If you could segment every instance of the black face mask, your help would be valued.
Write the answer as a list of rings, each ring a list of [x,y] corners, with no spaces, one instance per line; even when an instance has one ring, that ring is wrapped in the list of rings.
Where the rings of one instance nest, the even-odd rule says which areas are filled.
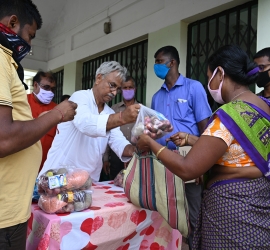
[[[259,72],[258,78],[256,83],[258,87],[262,87],[261,88],[268,84],[270,81],[270,77],[269,77],[268,73],[270,70],[269,68],[269,70],[261,72]]]

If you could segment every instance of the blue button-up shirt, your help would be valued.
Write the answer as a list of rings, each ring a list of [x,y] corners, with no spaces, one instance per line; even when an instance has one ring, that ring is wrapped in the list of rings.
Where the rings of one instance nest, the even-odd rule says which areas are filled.
[[[195,80],[190,79],[180,75],[174,86],[169,90],[168,89],[165,83],[162,85],[160,90],[153,95],[152,101],[151,108],[163,114],[172,124],[174,128],[173,131],[167,134],[161,138],[156,141],[162,145],[166,145],[165,139],[178,132],[186,132],[194,135],[199,136],[200,134],[197,123],[211,116],[212,112],[207,100],[207,96],[202,84]],[[175,145],[171,142],[169,142],[168,147],[171,149],[175,149]]]

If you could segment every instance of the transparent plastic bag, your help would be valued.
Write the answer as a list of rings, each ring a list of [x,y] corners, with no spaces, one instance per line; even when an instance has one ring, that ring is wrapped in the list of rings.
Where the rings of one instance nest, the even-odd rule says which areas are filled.
[[[70,191],[61,193],[55,196],[44,195],[46,194],[41,195],[38,201],[38,206],[45,212],[50,214],[53,213],[64,213],[80,211],[84,210],[90,207],[92,203],[92,191],[90,190],[73,190],[75,191]]]
[[[54,196],[66,191],[71,191],[77,189],[81,190],[85,190],[89,189],[92,185],[92,180],[89,172],[83,169],[68,166],[57,169],[51,169],[47,171],[39,177],[38,184],[38,192],[41,194],[45,194],[49,195]]]
[[[131,142],[133,143],[137,143],[137,141],[138,137],[142,134],[146,134],[150,136],[154,140],[158,139],[162,137],[169,132],[173,131],[173,127],[169,120],[162,114],[156,111],[145,106],[140,104],[141,107],[135,124],[131,131]]]

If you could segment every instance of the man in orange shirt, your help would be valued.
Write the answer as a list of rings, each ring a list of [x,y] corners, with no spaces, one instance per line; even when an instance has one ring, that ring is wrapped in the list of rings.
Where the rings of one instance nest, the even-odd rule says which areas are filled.
[[[30,106],[31,107],[32,115],[35,118],[39,117],[42,113],[47,112],[54,108],[57,104],[52,101],[56,87],[56,81],[52,73],[48,72],[39,71],[33,78],[33,92],[27,95]],[[42,149],[43,153],[42,156],[42,160],[39,171],[41,170],[45,161],[47,157],[47,154],[50,148],[55,135],[57,126],[55,126],[46,134],[41,138]]]

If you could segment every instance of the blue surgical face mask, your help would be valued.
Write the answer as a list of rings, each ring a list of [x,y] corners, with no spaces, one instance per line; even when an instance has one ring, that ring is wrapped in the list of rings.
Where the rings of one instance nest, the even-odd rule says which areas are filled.
[[[168,73],[170,69],[170,68],[165,65],[167,64],[171,61],[169,61],[164,64],[154,64],[154,71],[157,77],[161,78],[163,81],[166,77],[166,76]]]

